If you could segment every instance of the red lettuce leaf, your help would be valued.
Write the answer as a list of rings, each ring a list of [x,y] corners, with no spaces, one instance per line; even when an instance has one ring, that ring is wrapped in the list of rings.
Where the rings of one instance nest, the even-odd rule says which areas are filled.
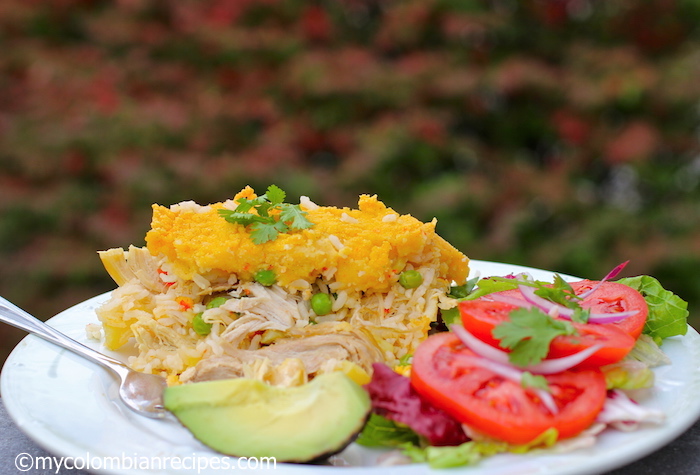
[[[384,364],[377,363],[373,364],[373,376],[371,382],[364,386],[371,398],[373,411],[377,414],[398,423],[406,425],[418,434],[426,438],[431,445],[438,446],[447,446],[460,445],[468,440],[459,422],[444,412],[425,401],[415,392],[410,383],[410,379],[395,372]]]

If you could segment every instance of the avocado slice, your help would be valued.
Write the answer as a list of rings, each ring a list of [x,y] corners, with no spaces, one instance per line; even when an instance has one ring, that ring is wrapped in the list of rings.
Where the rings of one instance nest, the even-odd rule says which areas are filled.
[[[167,388],[164,392],[164,404],[194,436],[206,445],[224,454],[242,457],[274,457],[279,462],[300,462],[317,461],[341,451],[354,440],[365,424],[371,409],[370,398],[366,391],[342,372],[332,372],[317,376],[310,382],[300,386],[287,388],[272,386],[258,380],[241,378],[192,383]]]

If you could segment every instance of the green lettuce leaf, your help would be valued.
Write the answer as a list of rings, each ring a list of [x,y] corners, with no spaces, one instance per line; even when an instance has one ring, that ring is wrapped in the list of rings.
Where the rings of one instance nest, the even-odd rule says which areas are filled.
[[[412,430],[408,427],[397,423],[373,412],[355,442],[366,447],[401,447],[405,445],[418,445],[420,437]]]
[[[427,463],[432,469],[440,469],[474,465],[483,458],[506,452],[521,454],[548,448],[555,444],[558,438],[558,430],[551,428],[541,434],[529,443],[521,445],[513,445],[500,441],[488,439],[480,440],[472,440],[457,446],[433,446],[421,447],[410,444],[405,444],[400,447],[404,455],[408,456],[414,463]]]
[[[523,282],[512,278],[498,277],[488,277],[479,280],[474,289],[466,296],[462,298],[465,300],[474,300],[482,296],[492,293],[515,289]]]
[[[678,335],[685,335],[688,329],[687,320],[689,313],[687,309],[688,303],[670,291],[663,288],[658,280],[647,275],[625,278],[616,281],[635,289],[640,292],[647,302],[649,309],[649,314],[643,332],[652,337],[659,345],[662,339]]]
[[[642,334],[637,340],[634,346],[625,359],[639,362],[651,368],[669,364],[671,364],[671,360],[661,349],[655,340],[650,335]]]
[[[653,387],[655,378],[653,371],[645,364],[639,361],[629,359],[625,359],[621,361],[601,368],[605,377],[607,389],[613,389],[632,390]]]

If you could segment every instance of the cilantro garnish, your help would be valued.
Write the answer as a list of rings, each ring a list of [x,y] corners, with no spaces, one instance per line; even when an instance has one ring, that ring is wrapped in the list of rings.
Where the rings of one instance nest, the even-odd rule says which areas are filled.
[[[253,199],[241,198],[237,201],[238,205],[235,210],[219,209],[219,214],[228,222],[250,227],[252,241],[256,244],[261,244],[276,239],[280,233],[310,228],[314,224],[306,218],[307,213],[301,210],[299,206],[285,203],[286,193],[275,185],[270,185],[267,189],[266,193]]]
[[[563,306],[574,310],[571,320],[577,323],[587,323],[590,315],[590,310],[581,308],[580,304],[581,298],[576,294],[570,284],[562,278],[559,274],[555,274],[553,283],[534,280],[520,276],[512,276],[504,277],[494,276],[485,278],[472,285],[468,295],[458,297],[464,300],[473,300],[489,294],[518,288],[521,285],[532,287],[536,289],[534,293],[538,296]]]
[[[509,354],[509,359],[512,364],[519,366],[526,366],[541,362],[547,355],[552,340],[559,335],[574,335],[576,331],[571,323],[567,321],[554,319],[538,309],[519,308],[509,313],[509,320],[498,325],[492,330],[493,337],[501,341],[501,346],[512,350]]]
[[[574,308],[574,312],[571,317],[571,321],[578,323],[588,323],[589,318],[591,313],[591,309],[583,309],[581,306]]]
[[[550,301],[574,310],[571,320],[577,323],[587,323],[590,313],[590,309],[583,309],[580,305],[581,298],[575,293],[571,285],[556,273],[553,284],[549,284],[543,285],[543,283],[536,281],[537,287],[535,294]]]
[[[570,284],[563,279],[560,275],[556,274],[554,277],[554,282],[551,284],[544,284],[536,281],[538,287],[534,294],[569,308],[575,308],[580,307],[578,303],[581,299],[576,295]]]

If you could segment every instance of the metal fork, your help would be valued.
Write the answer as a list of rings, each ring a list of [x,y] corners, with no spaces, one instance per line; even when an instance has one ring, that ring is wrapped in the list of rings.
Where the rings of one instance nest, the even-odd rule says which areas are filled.
[[[116,375],[119,381],[119,396],[127,407],[138,414],[151,418],[163,418],[168,414],[163,405],[162,394],[167,385],[164,378],[158,375],[141,373],[133,370],[120,361],[101,353],[78,342],[69,337],[3,298],[0,296],[0,321],[21,329],[68,350],[104,367]]]

